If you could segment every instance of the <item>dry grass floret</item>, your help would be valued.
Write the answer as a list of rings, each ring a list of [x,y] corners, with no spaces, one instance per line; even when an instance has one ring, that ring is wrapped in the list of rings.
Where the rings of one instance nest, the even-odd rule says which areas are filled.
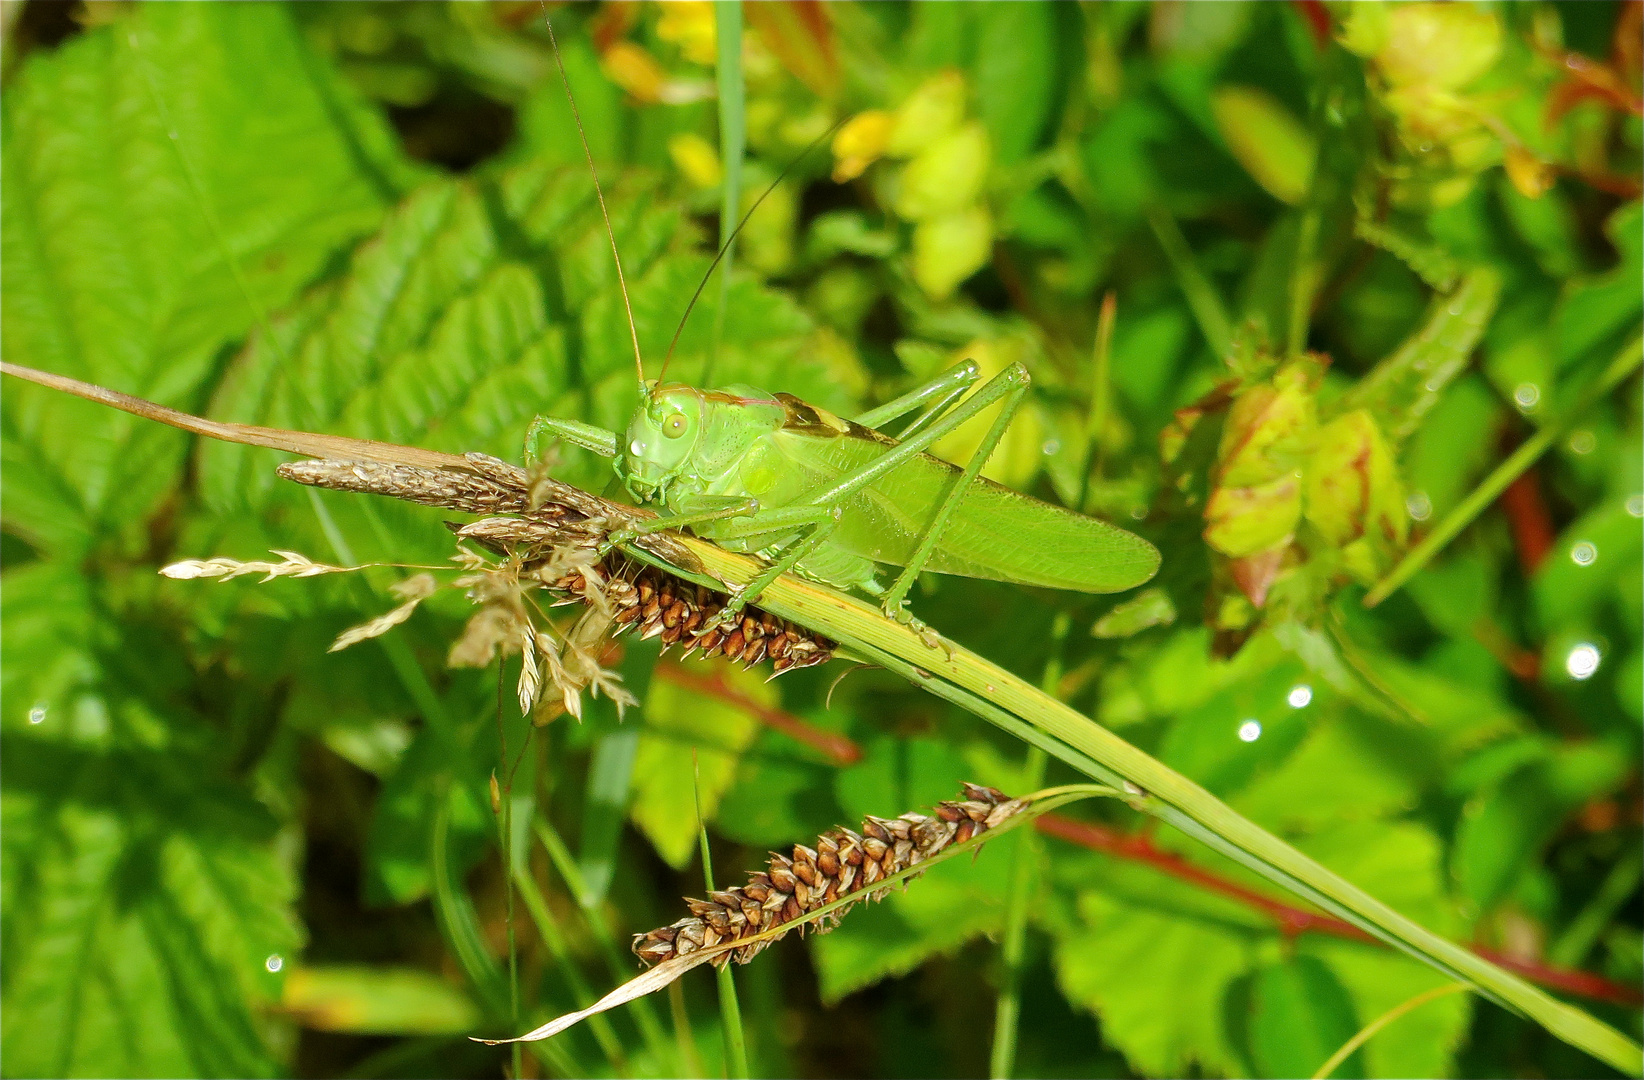
[[[621,709],[636,702],[604,662],[611,637],[629,631],[705,657],[720,656],[748,667],[769,659],[776,674],[825,662],[834,654],[832,642],[759,609],[749,607],[733,627],[717,625],[727,596],[616,552],[601,553],[610,523],[598,512],[609,505],[484,455],[467,455],[462,469],[367,461],[317,460],[282,464],[279,475],[312,486],[378,494],[487,516],[467,524],[447,523],[458,539],[484,551],[462,548],[453,558],[455,578],[442,583],[427,568],[392,587],[401,604],[373,619],[344,631],[331,646],[332,652],[378,636],[406,621],[421,602],[442,588],[458,588],[477,609],[447,654],[450,667],[484,667],[500,657],[522,657],[517,693],[522,711],[543,721],[564,711],[581,718],[581,692],[607,696]],[[367,569],[316,563],[295,552],[276,551],[283,561],[185,560],[161,569],[168,577],[229,579],[260,572],[265,582],[277,577],[308,577]],[[547,610],[577,603],[585,610],[565,626],[548,617]],[[555,697],[544,694],[547,683],[558,691]]]

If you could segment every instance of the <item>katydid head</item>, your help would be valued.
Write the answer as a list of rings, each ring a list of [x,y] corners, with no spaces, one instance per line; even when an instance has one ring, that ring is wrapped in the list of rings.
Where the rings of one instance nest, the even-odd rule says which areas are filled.
[[[692,456],[701,432],[704,409],[701,393],[687,386],[650,383],[631,417],[616,462],[616,470],[632,496],[644,503],[655,497],[673,480],[681,475]]]

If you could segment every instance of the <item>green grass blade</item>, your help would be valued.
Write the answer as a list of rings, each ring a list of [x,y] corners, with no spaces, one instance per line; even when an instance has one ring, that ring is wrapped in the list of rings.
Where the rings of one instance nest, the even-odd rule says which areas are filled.
[[[580,852],[581,883],[577,893],[579,906],[594,907],[604,899],[614,874],[618,846],[624,821],[639,740],[639,725],[628,724],[601,737],[593,752],[585,795]],[[634,692],[643,699],[644,689],[642,685]]]
[[[1039,851],[1036,834],[1027,830],[1014,841],[1013,859],[1001,946],[1002,983],[996,1006],[994,1035],[990,1060],[990,1075],[997,1080],[1008,1080],[1014,1067],[1020,1016],[1020,996],[1026,939],[1027,913],[1032,894],[1034,865]],[[1062,673],[1062,654],[1072,619],[1064,610],[1056,616],[1051,629],[1051,655],[1041,679],[1041,686],[1047,694],[1053,694]],[[1048,758],[1046,750],[1030,745],[1024,764],[1023,790],[1036,791],[1043,786]],[[1104,321],[1111,330],[1111,304],[1103,304]],[[1097,352],[1099,358],[1105,350],[1099,344]],[[1099,342],[1107,336],[1098,331]]]
[[[1374,607],[1403,585],[1501,495],[1506,488],[1540,458],[1574,423],[1583,413],[1638,369],[1644,358],[1644,340],[1636,336],[1614,359],[1605,371],[1580,396],[1575,404],[1558,418],[1547,423],[1513,452],[1417,546],[1409,551],[1396,567],[1364,597],[1365,606]]]
[[[719,1001],[724,1032],[727,1075],[736,1080],[746,1080],[750,1075],[747,1057],[745,1034],[731,966],[727,964],[716,968]],[[698,823],[699,844],[706,890],[710,894],[715,891],[709,843],[701,808],[699,779],[695,749],[692,753],[693,775],[693,794],[695,798]]]
[[[994,1033],[990,1059],[990,1076],[997,1080],[1007,1080],[1014,1070],[1020,1015],[1020,999],[1026,941],[1027,913],[1032,894],[1034,864],[1039,851],[1036,834],[1025,830],[1016,838],[1001,946],[1002,984],[996,1007]],[[1024,768],[1024,786],[1031,791],[1043,785],[1048,755],[1037,747],[1029,747]]]
[[[1636,848],[1625,854],[1611,870],[1590,902],[1571,922],[1547,952],[1547,959],[1554,966],[1568,968],[1579,967],[1619,910],[1635,892],[1644,873],[1644,858]]]
[[[514,884],[541,938],[552,953],[560,974],[569,986],[579,1007],[585,1007],[595,1001],[595,995],[576,964],[564,935],[526,866],[516,865],[513,869]],[[617,1073],[623,1077],[629,1074],[626,1054],[607,1017],[601,1015],[590,1018],[590,1028],[601,1049]]]
[[[680,1060],[685,1063],[684,1075],[690,1077],[706,1077],[707,1073],[696,1044],[687,1009],[682,981],[676,981],[669,986],[669,1004]]]
[[[1198,326],[1207,343],[1218,357],[1225,357],[1229,351],[1232,339],[1232,321],[1221,297],[1200,268],[1174,217],[1163,206],[1154,205],[1147,210],[1148,221],[1176,276],[1181,289]]]
[[[582,909],[589,929],[602,949],[614,978],[620,982],[632,975],[632,958],[617,941],[599,910],[598,902],[588,900],[588,893],[577,863],[559,835],[545,817],[539,815],[533,822],[533,828],[555,868],[565,880],[566,887]],[[660,1020],[648,1000],[639,999],[631,1003],[632,1013],[649,1050],[658,1061],[668,1061],[671,1053],[670,1045]]]
[[[709,352],[703,370],[702,385],[710,388],[728,306],[734,259],[734,232],[741,215],[741,188],[746,136],[745,89],[741,54],[743,23],[741,0],[720,0],[714,4],[717,55],[716,82],[723,181],[720,220],[720,244],[725,249],[720,272],[719,291]]]

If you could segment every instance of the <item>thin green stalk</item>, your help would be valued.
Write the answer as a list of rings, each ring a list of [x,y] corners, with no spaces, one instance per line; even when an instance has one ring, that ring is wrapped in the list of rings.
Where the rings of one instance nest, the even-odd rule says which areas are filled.
[[[1644,356],[1644,338],[1634,337],[1612,361],[1603,373],[1580,395],[1575,404],[1555,420],[1551,420],[1522,444],[1505,460],[1419,544],[1408,552],[1395,568],[1364,597],[1365,607],[1374,607],[1407,582],[1505,491],[1508,486],[1532,465],[1590,408],[1639,368]]]
[[[1087,513],[1091,512],[1094,483],[1102,476],[1105,456],[1103,438],[1107,429],[1111,405],[1111,347],[1116,318],[1116,294],[1110,291],[1105,295],[1099,311],[1093,355],[1092,384],[1090,394],[1090,410],[1087,420],[1087,455],[1080,493],[1077,505]]]
[[[564,880],[567,888],[582,910],[588,927],[601,947],[614,978],[620,982],[632,975],[632,958],[619,944],[599,912],[597,902],[591,900],[577,863],[562,839],[545,817],[539,815],[533,822],[533,828],[555,868]],[[635,1020],[653,1056],[659,1061],[667,1060],[670,1046],[660,1021],[649,1001],[639,998],[631,1003]]]
[[[746,1043],[731,965],[727,964],[716,968],[722,1023],[724,1030],[727,1075],[736,1080],[747,1080],[750,1074],[747,1057]],[[692,753],[693,777],[693,793],[696,803],[700,851],[706,891],[710,895],[715,891],[708,837],[700,803],[700,780],[696,753],[694,747]]]
[[[832,638],[850,655],[884,666],[1041,747],[1097,780],[1141,791],[1132,803],[1293,892],[1357,926],[1542,1025],[1553,1034],[1622,1070],[1635,1074],[1644,1069],[1644,1052],[1622,1033],[1417,924],[1240,815],[1199,786],[1089,719],[979,656],[948,641],[927,644],[917,633],[888,619],[867,603],[812,583],[786,576],[773,583],[759,599],[763,608]],[[758,572],[756,563],[698,540],[680,540],[715,580],[734,586],[744,585]]]
[[[431,858],[432,896],[436,914],[447,941],[470,982],[490,1013],[501,1012],[502,995],[500,986],[502,975],[495,961],[486,950],[476,913],[468,896],[457,889],[452,882],[448,857],[449,779],[436,786],[437,805],[431,836]],[[544,1046],[537,1056],[562,1076],[575,1077],[591,1075],[566,1045]]]
[[[1547,958],[1553,965],[1568,968],[1579,967],[1593,946],[1614,918],[1616,913],[1637,888],[1644,869],[1644,854],[1635,848],[1628,851],[1609,873],[1592,899],[1575,918],[1548,951]]]
[[[505,912],[508,964],[510,1020],[517,1029],[520,1017],[517,938],[515,924],[515,901],[512,831],[512,782],[513,770],[508,767],[508,751],[503,715],[505,695],[504,667],[499,657],[497,668],[496,726],[499,743],[499,763],[505,773],[500,788],[494,768],[490,778],[494,814],[498,822],[499,854],[505,885]],[[523,1060],[516,1043],[516,1052],[512,1055],[513,1077],[521,1077]]]
[[[1417,995],[1395,1006],[1363,1028],[1343,1044],[1319,1069],[1313,1076],[1311,1080],[1325,1080],[1350,1056],[1373,1036],[1404,1015],[1429,1002],[1448,995],[1467,991],[1471,988],[1461,983],[1449,983]]]
[[[1320,270],[1316,259],[1317,242],[1321,215],[1317,204],[1311,200],[1301,215],[1292,273],[1286,356],[1291,359],[1298,357],[1304,349]]]
[[[1200,268],[1174,217],[1163,206],[1153,205],[1147,211],[1148,221],[1160,245],[1171,264],[1180,287],[1204,338],[1218,358],[1228,355],[1232,339],[1232,321],[1219,294]]]
[[[1016,838],[1001,948],[1002,982],[996,1006],[995,1025],[990,1064],[990,1075],[997,1080],[1007,1080],[1013,1071],[1020,1015],[1020,996],[1026,940],[1027,912],[1031,901],[1034,865],[1038,854],[1037,836],[1033,831],[1025,831]],[[1057,614],[1051,629],[1050,654],[1040,684],[1047,694],[1052,694],[1061,677],[1063,652],[1071,623],[1070,615],[1064,610]],[[1046,750],[1030,745],[1025,758],[1022,791],[1038,791],[1043,785],[1048,759]]]
[[[579,1007],[585,1007],[595,1001],[595,995],[577,966],[564,935],[526,866],[515,865],[512,873],[513,881],[540,936],[551,952]],[[619,1039],[605,1015],[590,1017],[590,1029],[605,1055],[619,1075],[629,1075],[627,1057]]]
[[[990,1075],[997,1080],[1008,1080],[1014,1069],[1020,1014],[1020,997],[1023,974],[1028,910],[1032,894],[1034,865],[1039,851],[1036,834],[1025,830],[1016,839],[1001,950],[1003,970],[1002,983],[996,1006],[994,1034],[990,1062]],[[1048,758],[1045,751],[1037,747],[1029,747],[1024,764],[1024,790],[1037,790],[1043,784]]]
[[[686,1065],[685,1075],[692,1077],[706,1077],[706,1069],[696,1044],[687,1009],[682,981],[677,980],[669,985],[669,1000],[676,1041],[681,1059]]]
[[[741,215],[741,184],[746,133],[745,112],[745,90],[741,56],[743,23],[742,0],[719,0],[714,5],[717,55],[716,76],[723,184],[720,219],[720,243],[724,250],[719,286],[719,296],[708,355],[704,365],[702,386],[710,387],[729,303],[734,253],[734,232]]]

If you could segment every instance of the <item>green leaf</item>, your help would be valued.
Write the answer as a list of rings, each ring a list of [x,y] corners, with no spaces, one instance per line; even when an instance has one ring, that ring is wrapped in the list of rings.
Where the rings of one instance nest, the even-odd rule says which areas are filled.
[[[672,867],[685,868],[697,850],[697,806],[706,819],[713,820],[722,796],[734,781],[739,755],[758,736],[759,722],[744,710],[724,700],[695,694],[668,680],[653,680],[644,708],[646,727],[639,743],[632,774],[633,798],[629,813],[659,853]],[[755,672],[725,672],[726,681],[743,695],[766,706],[775,703],[775,689]],[[692,750],[696,752],[696,767],[693,771]]]
[[[1227,899],[1193,889],[1137,866],[1093,856],[1089,858],[1091,886],[1078,896],[1079,927],[1058,938],[1055,955],[1058,982],[1071,1002],[1097,1013],[1106,1042],[1120,1050],[1137,1071],[1156,1076],[1186,1075],[1194,1066],[1206,1073],[1233,1074],[1241,1071],[1234,1045],[1223,1030],[1223,998],[1230,984],[1249,968],[1251,943],[1262,934],[1260,923],[1248,910]],[[1065,849],[1051,854],[1069,862]]]
[[[1549,629],[1592,618],[1601,600],[1607,597],[1620,576],[1639,563],[1644,547],[1637,518],[1628,512],[1621,498],[1611,498],[1566,527],[1531,582],[1538,614]]]
[[[1315,957],[1302,955],[1265,966],[1254,974],[1250,989],[1248,1047],[1258,1075],[1274,1077],[1309,1076],[1359,1029],[1351,999],[1328,965]],[[1339,1077],[1363,1077],[1362,1052],[1350,1056],[1332,1075]]]
[[[756,752],[743,757],[735,781],[722,798],[714,829],[721,835],[752,847],[779,849],[819,834],[847,819],[839,809],[832,794],[833,769],[822,765],[764,757]],[[782,739],[766,734],[758,748],[776,748]]]
[[[1451,870],[1467,899],[1479,910],[1484,910],[1503,897],[1524,873],[1573,809],[1613,788],[1627,774],[1628,752],[1606,742],[1594,742],[1557,747],[1473,794],[1462,807],[1451,856]]]
[[[480,1021],[479,1011],[468,996],[443,979],[415,968],[354,965],[301,966],[286,977],[282,1006],[297,1016],[306,1027],[323,1031],[378,1035],[399,1034],[422,1036],[469,1033]]]
[[[860,762],[837,773],[835,790],[839,803],[853,823],[869,815],[891,817],[950,798],[957,785],[968,778],[967,767],[960,749],[950,741],[924,738],[898,739],[880,736],[868,745]]]
[[[1278,769],[1257,780],[1231,801],[1237,809],[1266,826],[1284,831],[1317,829],[1345,819],[1364,817],[1375,818],[1396,813],[1414,804],[1415,792],[1408,776],[1383,757],[1369,734],[1339,721],[1320,723]]]
[[[0,220],[8,282],[2,310],[7,359],[114,387],[185,409],[194,407],[219,355],[319,273],[348,244],[373,228],[413,174],[380,118],[364,109],[307,46],[285,9],[274,5],[182,5],[146,5],[51,52],[33,53],[6,94],[3,116],[5,205]],[[4,434],[8,525],[51,547],[82,551],[100,534],[116,528],[129,534],[175,480],[187,438],[176,431],[7,380]]]
[[[170,658],[127,637],[106,658],[93,643],[135,628],[106,624],[91,634],[90,599],[77,571],[52,563],[38,563],[6,573],[7,702],[0,757],[4,867],[4,1025],[7,1075],[102,1076],[270,1076],[281,1072],[262,1011],[279,996],[280,970],[302,942],[292,911],[296,879],[276,817],[232,774],[221,734],[184,710],[155,714],[142,673],[121,667],[127,661],[169,674]],[[32,668],[20,651],[58,652],[59,662]]]
[[[1059,5],[1039,0],[1029,3],[983,5],[975,10],[978,32],[985,46],[979,49],[973,66],[976,104],[980,117],[987,128],[1000,166],[1012,165],[1036,149],[1056,109],[1056,42]]]
[[[1106,1039],[1122,1051],[1138,1070],[1151,1075],[1184,1075],[1196,1061],[1202,1070],[1238,1075],[1246,1067],[1240,1060],[1254,1049],[1248,1021],[1252,984],[1243,978],[1265,958],[1270,967],[1278,933],[1266,917],[1241,904],[1136,863],[1061,848],[1052,850],[1054,874],[1075,901],[1077,916],[1064,926],[1055,919],[1057,977],[1069,999],[1097,1013]],[[1321,826],[1299,843],[1307,853],[1425,924],[1454,932],[1455,920],[1443,892],[1438,840],[1422,826],[1371,820]],[[1310,935],[1297,940],[1298,951],[1328,960],[1332,974],[1351,999],[1350,1015],[1367,1020],[1443,979],[1414,961],[1368,944]],[[1448,1055],[1465,1029],[1466,1005],[1458,1002],[1412,1032],[1438,1039],[1432,1046],[1385,1042],[1366,1049],[1367,1068],[1373,1076],[1440,1075],[1448,1072]],[[1308,1075],[1356,1029],[1355,1023],[1304,1067],[1263,1063],[1262,1076]],[[1214,858],[1213,869],[1242,880],[1246,872]],[[1410,1061],[1423,1064],[1421,1071],[1403,1068]]]
[[[1617,208],[1606,223],[1605,232],[1620,256],[1619,264],[1604,273],[1572,280],[1554,313],[1552,328],[1560,367],[1575,362],[1638,322],[1641,303],[1638,285],[1644,270],[1644,203],[1636,200]]]
[[[1467,995],[1450,995],[1425,1004],[1376,1035],[1357,1053],[1365,1060],[1364,1075],[1380,1078],[1454,1075],[1454,1055],[1467,1037],[1472,1006]],[[1445,984],[1448,979],[1407,957],[1371,945],[1316,936],[1303,940],[1299,947],[1305,954],[1322,958],[1351,997],[1359,1023],[1367,1023],[1417,995]],[[1322,1060],[1309,1067],[1315,1070]]]
[[[1234,157],[1269,194],[1284,203],[1296,206],[1306,197],[1318,152],[1316,141],[1305,125],[1272,96],[1256,87],[1224,85],[1211,94],[1211,103],[1218,129]]]
[[[604,721],[605,732],[598,737],[590,759],[585,790],[581,839],[577,856],[585,889],[579,901],[587,907],[604,898],[615,875],[619,845],[630,796],[634,765],[641,733],[639,724],[623,721],[609,698],[603,697],[588,702],[588,721]],[[648,700],[656,659],[655,650],[633,642],[626,648],[620,668],[624,686],[640,700]]]

